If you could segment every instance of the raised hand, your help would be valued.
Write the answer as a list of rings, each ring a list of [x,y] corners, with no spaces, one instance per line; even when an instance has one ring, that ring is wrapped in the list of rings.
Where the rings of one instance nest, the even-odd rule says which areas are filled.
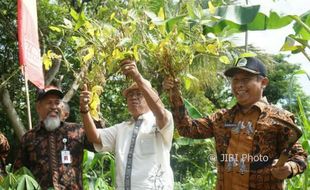
[[[88,85],[84,84],[82,90],[80,94],[80,112],[83,114],[88,113],[90,109],[89,110],[89,105],[91,96],[91,92],[89,91],[88,90],[87,86]]]
[[[127,60],[124,60],[120,63],[121,69],[124,75],[128,76],[126,77],[130,77],[135,81],[137,81],[135,80],[141,77],[141,75],[138,70],[136,65],[135,61],[129,59],[125,59]]]
[[[178,79],[174,79],[173,77],[168,77],[166,78],[165,78],[162,84],[162,85],[164,89],[164,90],[168,91],[174,88],[174,87],[178,87],[179,86],[179,82]]]

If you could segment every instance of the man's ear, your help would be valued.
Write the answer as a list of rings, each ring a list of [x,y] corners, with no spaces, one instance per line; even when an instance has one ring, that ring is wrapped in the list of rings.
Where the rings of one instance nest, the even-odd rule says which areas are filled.
[[[66,120],[69,116],[69,112],[65,112],[64,115],[64,120]]]
[[[264,77],[261,82],[263,88],[267,87],[267,86],[269,83],[269,79],[266,77]]]

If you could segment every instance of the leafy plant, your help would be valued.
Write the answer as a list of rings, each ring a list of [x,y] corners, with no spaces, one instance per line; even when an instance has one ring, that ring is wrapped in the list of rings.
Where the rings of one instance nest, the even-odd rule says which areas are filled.
[[[112,154],[108,153],[95,153],[85,150],[84,149],[83,168],[83,183],[84,189],[89,190],[102,189],[109,190],[113,190],[115,187],[115,162],[114,157]]]
[[[37,182],[31,172],[25,167],[20,168],[20,169],[13,173],[12,172],[12,164],[11,166],[10,164],[6,166],[7,177],[6,175],[0,182],[0,187],[6,190],[39,190],[40,188],[39,184]]]
[[[302,127],[303,135],[300,140],[299,140],[305,150],[309,155],[310,152],[310,143],[309,139],[310,135],[310,124],[309,115],[308,118],[303,108],[303,105],[300,98],[298,97],[297,96],[298,102],[299,108],[300,108],[298,116],[299,116],[299,120],[301,121]],[[287,180],[288,186],[288,190],[296,190],[301,189],[308,190],[308,188],[310,185],[309,178],[310,174],[309,157],[308,158],[308,166],[304,173],[301,175],[295,176],[294,178]]]

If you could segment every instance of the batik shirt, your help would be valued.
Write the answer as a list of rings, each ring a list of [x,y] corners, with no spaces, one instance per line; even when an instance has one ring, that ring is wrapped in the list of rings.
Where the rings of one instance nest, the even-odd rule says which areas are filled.
[[[93,150],[93,146],[88,142],[82,125],[71,123],[62,122],[60,127],[54,131],[49,132],[44,128],[44,124],[41,123],[31,130],[26,133],[22,138],[21,147],[14,165],[15,170],[23,166],[27,167],[32,172],[42,189],[48,189],[50,186],[57,190],[78,190],[83,189],[82,180],[82,170],[83,152],[84,148],[89,150]],[[70,151],[69,156],[65,154],[66,156],[62,158],[62,151]]]
[[[274,159],[278,159],[281,153],[287,146],[287,142],[290,132],[286,125],[293,122],[292,114],[269,104],[264,100],[257,102],[248,113],[243,114],[238,104],[231,109],[224,109],[204,118],[196,119],[191,119],[186,110],[180,92],[176,92],[169,98],[172,106],[174,121],[180,135],[187,137],[201,139],[214,137],[215,141],[217,157],[217,179],[217,190],[241,190],[245,189],[256,190],[283,190],[283,180],[276,179],[271,173],[272,163]],[[307,155],[300,144],[296,143],[291,149],[288,162],[289,162],[293,172],[291,177],[301,173],[306,169],[306,165]],[[240,154],[253,158],[262,158],[257,160],[254,159],[243,162],[240,158]],[[234,159],[228,159],[229,156]]]
[[[4,175],[5,173],[6,158],[7,158],[10,148],[10,146],[6,137],[1,133],[0,134],[0,176]]]

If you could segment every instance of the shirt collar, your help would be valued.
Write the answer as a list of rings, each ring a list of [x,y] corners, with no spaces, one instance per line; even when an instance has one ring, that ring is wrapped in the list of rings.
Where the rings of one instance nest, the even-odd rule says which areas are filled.
[[[262,112],[263,112],[265,108],[269,103],[266,97],[262,97],[260,100],[255,103],[251,109],[253,109],[253,107],[255,107],[259,109],[261,113]],[[233,112],[235,112],[240,111],[241,109],[239,104],[237,104],[232,108]]]
[[[145,113],[140,115],[138,118],[138,119],[147,120],[150,116],[152,113],[153,112],[149,111]],[[133,124],[135,121],[133,117],[129,120],[129,123]]]

